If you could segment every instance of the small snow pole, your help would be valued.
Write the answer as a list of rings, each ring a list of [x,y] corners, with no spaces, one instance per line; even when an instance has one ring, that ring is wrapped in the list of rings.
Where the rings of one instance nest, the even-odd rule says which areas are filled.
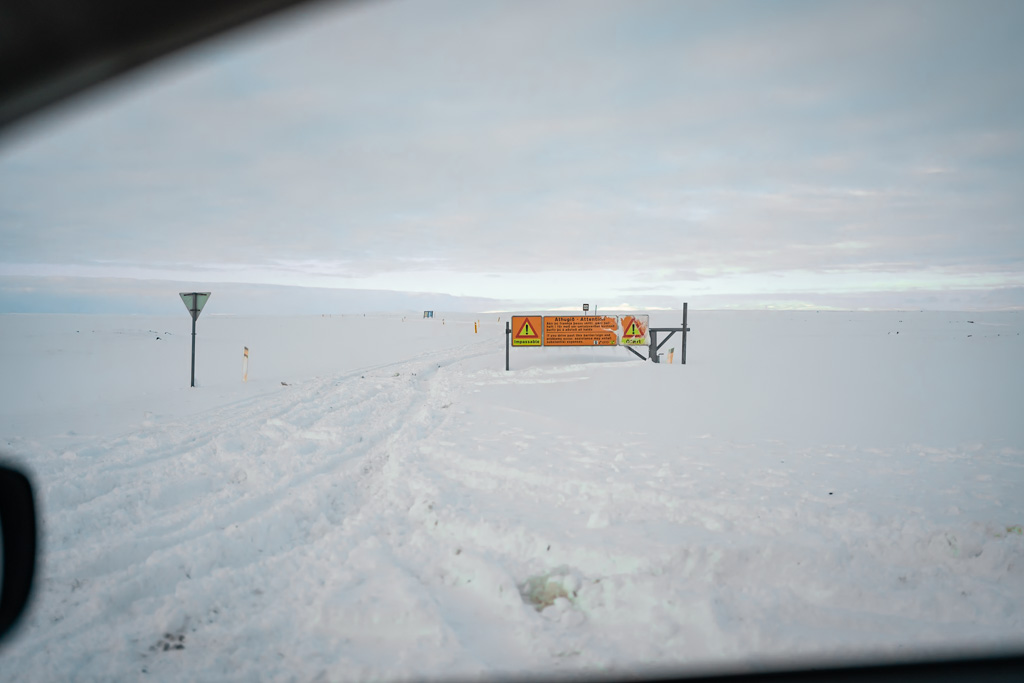
[[[249,357],[249,351],[248,347],[244,347],[243,360],[243,382],[247,382],[248,361]]]
[[[674,355],[675,348],[673,347],[668,350],[668,358],[667,363],[672,364],[673,363]]]
[[[478,321],[475,321],[474,324],[474,334],[477,334],[478,332]]]

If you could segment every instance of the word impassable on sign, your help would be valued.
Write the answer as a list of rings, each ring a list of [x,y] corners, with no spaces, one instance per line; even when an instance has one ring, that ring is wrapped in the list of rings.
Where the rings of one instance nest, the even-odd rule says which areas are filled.
[[[618,320],[612,316],[543,316],[543,345],[548,346],[601,346],[618,345]]]
[[[542,322],[543,318],[540,316],[512,316],[512,346],[542,346]]]

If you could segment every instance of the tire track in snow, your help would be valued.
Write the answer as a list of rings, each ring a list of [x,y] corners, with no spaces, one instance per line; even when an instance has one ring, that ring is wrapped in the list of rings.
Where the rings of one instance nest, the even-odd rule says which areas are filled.
[[[381,495],[381,478],[395,434],[411,428],[419,434],[428,424],[409,418],[430,410],[431,386],[438,369],[464,358],[491,353],[478,343],[461,348],[425,354],[411,360],[377,365],[337,377],[304,382],[277,393],[224,407],[186,423],[168,424],[88,445],[64,469],[64,478],[50,478],[41,501],[46,523],[45,555],[37,606],[26,627],[20,651],[39,657],[57,643],[86,639],[101,647],[103,627],[114,611],[122,618],[147,621],[136,614],[140,605],[161,606],[185,585],[221,570],[258,567],[274,556],[317,541],[324,531],[360,520],[359,509]],[[74,540],[87,533],[93,547],[79,547]],[[150,454],[153,443],[161,443],[157,454]]]

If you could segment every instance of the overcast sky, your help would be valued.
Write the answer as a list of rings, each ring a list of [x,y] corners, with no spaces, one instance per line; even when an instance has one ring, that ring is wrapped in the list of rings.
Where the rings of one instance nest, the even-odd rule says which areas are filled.
[[[178,311],[177,287],[231,292],[222,312],[250,312],[276,286],[303,286],[287,298],[311,308],[331,306],[328,289],[375,290],[364,299],[345,291],[335,303],[350,308],[420,308],[430,297],[405,297],[401,292],[445,294],[436,300],[468,310],[576,306],[678,307],[683,300],[706,307],[919,308],[1024,307],[1024,2],[1004,2],[417,2],[389,1],[311,7],[205,45],[137,73],[0,138],[0,310]]]

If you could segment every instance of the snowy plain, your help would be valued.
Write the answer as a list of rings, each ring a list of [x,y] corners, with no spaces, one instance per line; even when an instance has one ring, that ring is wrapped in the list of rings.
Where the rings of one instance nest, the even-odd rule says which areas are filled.
[[[372,680],[704,672],[1024,649],[1024,312],[691,312],[687,365],[641,363],[624,349],[512,349],[512,372],[504,372],[504,315],[237,317],[205,313],[198,322],[196,388],[189,388],[190,320],[178,317],[8,315],[0,317],[0,356],[5,386],[0,402],[0,450],[31,472],[41,505],[43,555],[31,612],[0,648],[1,680]],[[652,313],[652,325],[678,325],[677,313]],[[249,381],[242,383],[242,346],[250,347]]]

